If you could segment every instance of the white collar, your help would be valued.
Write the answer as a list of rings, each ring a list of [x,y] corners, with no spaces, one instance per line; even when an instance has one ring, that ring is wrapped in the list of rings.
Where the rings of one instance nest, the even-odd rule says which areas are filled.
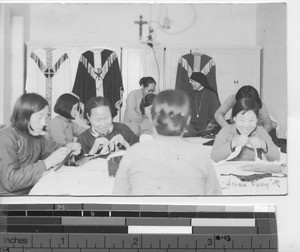
[[[94,129],[93,128],[92,126],[91,128],[91,132],[92,136],[96,137],[94,138],[101,137],[105,136],[113,131],[114,127],[113,123],[112,125],[109,129],[105,134],[102,134],[98,132]]]

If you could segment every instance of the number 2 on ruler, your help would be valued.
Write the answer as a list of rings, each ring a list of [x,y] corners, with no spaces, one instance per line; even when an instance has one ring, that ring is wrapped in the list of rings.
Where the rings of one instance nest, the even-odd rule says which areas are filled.
[[[133,238],[133,243],[131,244],[137,246],[138,244],[138,238],[134,237],[136,238]]]

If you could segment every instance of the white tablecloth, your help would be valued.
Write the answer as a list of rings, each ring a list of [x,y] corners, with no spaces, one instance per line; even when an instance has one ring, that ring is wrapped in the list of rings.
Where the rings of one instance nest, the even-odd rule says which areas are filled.
[[[76,167],[70,166],[62,166],[59,170],[55,171],[51,171],[42,177],[34,187],[30,191],[29,195],[78,195],[85,196],[89,195],[93,196],[98,195],[111,195],[114,181],[114,177],[109,177],[108,170],[108,165],[105,159],[97,158],[99,159],[90,160],[85,164],[81,166]]]
[[[56,171],[51,171],[41,178],[35,186],[30,190],[30,195],[49,195],[94,196],[111,195],[112,193],[114,178],[109,176],[108,169],[108,162],[104,159],[100,158],[88,161],[85,165],[77,167],[72,167],[64,166]],[[260,175],[266,173],[255,171],[258,165],[258,163],[253,161],[232,161],[230,162],[222,162],[214,164],[223,195],[282,195],[287,193],[287,176],[281,173],[273,173],[269,176],[261,179]],[[282,154],[280,162],[266,162],[259,163],[259,165],[268,167],[273,165],[277,166],[286,163],[286,154]],[[186,139],[193,142],[198,142],[205,143],[211,139],[193,138]],[[253,167],[253,171],[244,171],[240,168],[247,166],[251,168]],[[210,154],[212,146],[204,146],[204,149]],[[249,180],[249,175],[255,175],[247,182],[242,180]]]

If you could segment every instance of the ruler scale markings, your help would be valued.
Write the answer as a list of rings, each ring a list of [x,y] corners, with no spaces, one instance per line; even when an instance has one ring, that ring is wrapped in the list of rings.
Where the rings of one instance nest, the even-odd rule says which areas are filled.
[[[35,215],[41,215],[43,208],[39,205],[35,210],[34,205],[27,206],[24,211],[18,206],[5,206],[12,211],[0,211],[1,216],[10,216],[10,219],[6,219],[6,228],[13,239],[10,240],[6,233],[1,232],[0,247],[3,246],[25,251],[24,246],[27,252],[31,251],[31,245],[35,251],[51,247],[51,251],[81,251],[91,249],[97,251],[103,250],[108,251],[143,251],[148,249],[158,251],[158,247],[163,251],[206,251],[215,252],[220,250],[226,252],[241,250],[245,252],[249,250],[254,252],[263,251],[277,251],[277,230],[275,208],[268,206],[256,207],[254,212],[249,212],[249,206],[245,207],[238,213],[238,207],[227,208],[228,212],[222,212],[215,205],[213,211],[209,213],[209,206],[205,206],[206,212],[198,206],[167,206],[163,205],[157,206],[148,205],[144,206],[130,205],[123,208],[122,204],[114,205],[98,206],[98,209],[107,210],[109,216],[116,215],[124,215],[123,223],[112,232],[108,225],[103,226],[101,222],[96,224],[96,218],[87,216],[86,219],[78,220],[94,210],[86,211],[85,204],[53,204],[53,208],[48,204],[45,211],[53,210],[51,215],[37,218],[31,228],[27,227]],[[151,222],[155,220],[161,221],[160,228],[165,230],[164,234],[154,236],[150,234],[130,236],[129,231],[130,226],[138,222],[141,217],[140,227],[156,227]],[[212,234],[190,234],[185,236],[194,238],[184,242],[184,236],[178,230],[188,227],[198,231],[201,227]],[[109,247],[96,248],[101,234],[103,238],[103,242],[110,237],[114,236],[113,249]],[[58,233],[47,233],[44,229],[52,230],[55,225],[60,226],[62,230]],[[103,227],[94,229],[92,233],[87,234],[88,230],[93,229],[93,224]],[[86,235],[85,239],[76,239],[71,236],[76,234],[79,236]],[[170,224],[174,234],[169,234],[168,227]],[[92,242],[88,240],[92,234],[96,241]],[[209,226],[204,226],[204,221],[211,222]],[[25,246],[26,235],[31,235],[27,242]],[[194,228],[193,221],[199,225]],[[110,217],[112,221],[117,217]],[[128,228],[125,233],[123,227]],[[71,243],[74,238],[76,243]],[[21,228],[22,222],[25,227]],[[137,217],[127,217],[133,215]]]

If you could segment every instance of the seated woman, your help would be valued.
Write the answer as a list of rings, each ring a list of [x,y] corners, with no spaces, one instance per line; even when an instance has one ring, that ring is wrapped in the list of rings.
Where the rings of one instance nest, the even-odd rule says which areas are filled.
[[[88,154],[93,155],[98,152],[104,154],[119,148],[120,145],[127,149],[128,148],[135,143],[138,142],[137,136],[131,131],[129,127],[121,123],[113,122],[108,99],[100,96],[91,98],[87,103],[85,108],[85,112],[90,124],[90,128],[84,131],[78,138],[78,142],[81,143],[82,149],[84,154]]]
[[[144,77],[140,79],[139,84],[141,87],[141,89],[131,91],[128,95],[127,99],[126,100],[126,108],[124,114],[123,120],[122,122],[129,126],[132,131],[138,136],[139,134],[139,123],[142,119],[142,115],[140,109],[140,104],[143,97],[148,94],[151,93],[155,92],[156,85],[156,81],[151,77]]]
[[[158,94],[154,100],[151,115],[154,126],[154,140],[143,143],[139,143],[131,147],[124,155],[117,172],[113,190],[113,194],[124,195],[205,195],[220,194],[220,188],[212,162],[200,143],[193,143],[189,142],[182,137],[190,119],[190,105],[188,96],[184,92],[177,90],[167,90]]]
[[[149,136],[153,135],[153,128],[152,124],[150,120],[151,116],[151,110],[153,101],[156,96],[155,94],[147,94],[142,100],[140,104],[140,109],[142,116],[142,118],[139,123],[139,133],[140,139],[142,136],[142,138],[147,135]]]
[[[86,128],[85,128],[72,121],[79,117],[80,103],[79,99],[71,94],[67,93],[62,95],[58,98],[54,107],[54,112],[59,114],[53,118],[49,123],[47,127],[47,136],[51,139],[59,143],[64,144],[71,142],[76,142],[78,136],[88,128],[88,124]]]
[[[280,159],[280,154],[279,150],[272,140],[267,131],[261,126],[257,126],[259,111],[259,104],[255,100],[247,98],[242,98],[236,102],[232,109],[232,117],[235,123],[222,128],[216,137],[213,147],[211,155],[212,160],[216,162],[223,160],[241,160],[245,161],[256,160],[256,158],[263,159],[263,155],[269,161],[275,161]],[[235,151],[235,155],[231,154]]]
[[[214,115],[216,111],[220,106],[220,102],[217,93],[210,85],[207,78],[203,73],[199,72],[193,72],[190,78],[190,83],[193,89],[188,94],[191,101],[191,122],[188,130],[193,132],[194,131],[201,131],[206,130],[208,126],[214,122]]]
[[[80,144],[76,143],[70,143],[64,147],[60,144],[43,136],[47,133],[44,130],[46,124],[46,120],[48,109],[48,103],[46,99],[39,95],[34,93],[28,93],[23,95],[16,101],[11,118],[11,126],[0,130],[0,195],[21,195],[28,194],[33,185],[41,178],[43,173],[53,167],[59,164],[69,153],[72,149],[75,155],[79,154],[81,149]]]
[[[218,123],[221,127],[228,126],[228,122],[225,120],[225,116],[229,110],[233,108],[234,104],[239,100],[243,98],[249,98],[253,99],[258,103],[259,107],[258,121],[258,125],[262,126],[268,131],[266,132],[270,132],[273,128],[269,114],[266,106],[261,100],[257,91],[253,86],[248,85],[240,88],[237,93],[232,95],[227,98],[224,102],[217,110],[214,115],[215,118]],[[230,121],[230,123],[233,123],[233,120],[231,116]]]

